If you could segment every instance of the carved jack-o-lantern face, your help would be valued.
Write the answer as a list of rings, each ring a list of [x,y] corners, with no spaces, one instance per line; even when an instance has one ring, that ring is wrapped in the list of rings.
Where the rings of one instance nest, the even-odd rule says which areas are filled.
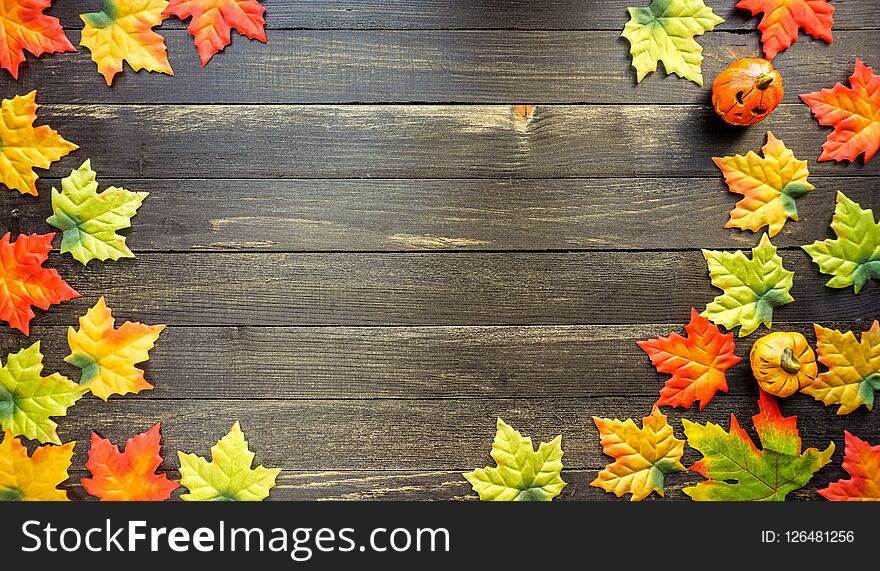
[[[714,81],[712,89],[712,100],[715,111],[729,124],[743,126],[755,124],[767,117],[781,102],[784,92],[781,75],[775,70],[770,62],[757,58],[749,58],[736,61],[719,74]]]

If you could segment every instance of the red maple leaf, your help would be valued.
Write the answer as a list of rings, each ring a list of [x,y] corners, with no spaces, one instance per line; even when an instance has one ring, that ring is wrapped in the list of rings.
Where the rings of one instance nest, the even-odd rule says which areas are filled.
[[[52,305],[81,296],[67,284],[54,269],[43,268],[42,264],[47,260],[55,234],[35,235],[21,235],[11,244],[9,232],[0,239],[0,320],[8,322],[11,327],[22,331],[25,335],[29,335],[29,322],[35,316],[31,306],[46,310]]]
[[[854,73],[849,79],[851,88],[839,82],[832,88],[799,96],[811,109],[819,123],[824,126],[833,126],[834,130],[823,145],[823,151],[818,160],[855,161],[860,154],[864,152],[864,162],[868,163],[880,147],[880,76],[873,74],[872,69],[857,59]]]
[[[826,488],[817,492],[830,501],[880,501],[880,445],[872,446],[845,430],[845,453],[843,463],[843,467],[850,476],[850,479],[842,479],[832,483]]]
[[[696,399],[700,402],[700,411],[712,399],[718,390],[727,392],[726,370],[743,360],[734,354],[734,345],[733,334],[722,334],[718,327],[692,308],[690,324],[686,326],[687,339],[674,332],[670,336],[638,342],[639,346],[650,356],[652,363],[659,372],[672,374],[660,392],[660,397],[657,402],[657,406],[690,407]]]
[[[771,60],[780,52],[792,45],[798,38],[799,28],[817,39],[822,39],[831,44],[834,7],[825,0],[741,0],[735,7],[748,10],[754,15],[764,13],[758,27],[762,34],[761,40],[766,59]]]
[[[172,0],[163,13],[175,16],[182,20],[192,18],[187,30],[193,35],[202,65],[205,66],[212,57],[231,43],[230,33],[232,28],[251,39],[257,39],[264,43],[267,41],[263,15],[266,9],[256,0]]]
[[[51,0],[0,0],[0,66],[10,72],[13,77],[17,79],[20,64],[25,60],[24,50],[38,57],[45,53],[72,52],[77,51],[66,37],[58,19],[46,15],[42,12],[51,6]]]

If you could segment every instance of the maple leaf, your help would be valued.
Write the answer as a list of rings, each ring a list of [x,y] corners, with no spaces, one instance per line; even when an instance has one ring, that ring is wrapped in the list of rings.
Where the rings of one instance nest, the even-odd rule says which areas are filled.
[[[57,425],[50,417],[65,416],[68,408],[74,405],[84,392],[77,384],[58,373],[43,377],[43,356],[40,350],[40,342],[36,342],[29,347],[8,355],[6,364],[0,368],[0,427],[16,436],[20,435],[46,443],[61,444],[56,431]]]
[[[674,332],[670,336],[636,342],[650,357],[652,363],[659,372],[672,374],[661,391],[656,406],[690,407],[694,401],[700,401],[699,409],[703,409],[719,390],[727,392],[726,370],[743,360],[734,354],[733,334],[722,334],[718,327],[692,309],[690,322],[686,327],[687,339]]]
[[[37,447],[32,456],[28,456],[28,449],[11,433],[5,430],[3,440],[0,444],[0,501],[69,501],[67,493],[57,488],[68,479],[68,471],[76,441],[71,441],[60,446],[46,445]]]
[[[248,449],[248,443],[237,421],[229,432],[211,448],[212,459],[210,463],[197,455],[178,452],[180,462],[181,484],[190,492],[181,496],[184,501],[260,501],[266,498],[274,486],[281,469],[268,469],[262,466],[251,469],[255,454]]]
[[[52,205],[54,214],[46,221],[63,232],[61,253],[69,253],[84,265],[95,259],[102,261],[109,259],[132,258],[135,256],[126,245],[125,238],[115,232],[132,226],[130,220],[148,195],[146,192],[132,192],[122,188],[110,187],[99,193],[95,172],[91,169],[90,160],[86,160],[81,167],[62,180],[62,191],[52,188]]]
[[[835,447],[833,442],[822,452],[812,447],[802,452],[802,444],[796,425],[797,417],[782,417],[776,399],[761,390],[759,401],[759,413],[753,417],[754,426],[762,446],[761,450],[757,449],[749,436],[740,426],[735,415],[731,415],[729,432],[710,422],[704,426],[682,419],[688,444],[703,454],[703,458],[690,468],[708,479],[684,490],[684,493],[697,501],[782,501],[790,492],[804,487],[818,470],[829,463]]]
[[[58,19],[44,14],[45,10],[50,7],[52,0],[9,0],[0,2],[0,66],[9,72],[17,80],[20,64],[25,61],[25,50],[38,57],[46,53],[75,52],[76,50],[66,37]]]
[[[666,418],[654,404],[651,415],[643,418],[643,428],[639,428],[631,418],[623,421],[592,417],[600,433],[603,452],[616,460],[604,468],[590,485],[601,488],[619,497],[630,492],[632,501],[642,500],[654,492],[664,496],[664,481],[666,474],[687,470],[681,463],[685,442],[676,438]]]
[[[39,195],[36,184],[38,177],[33,168],[47,169],[55,162],[79,147],[63,139],[56,131],[45,125],[34,127],[39,106],[36,102],[36,91],[32,91],[26,95],[3,100],[0,104],[0,183],[23,194]]]
[[[84,14],[80,17],[85,24],[82,34],[80,44],[91,51],[93,61],[97,64],[99,72],[103,75],[108,86],[111,85],[116,74],[122,71],[125,60],[135,72],[142,69],[174,75],[168,60],[164,38],[152,30],[154,26],[159,26],[168,16],[162,12],[169,6],[167,0],[103,0],[103,11]]]
[[[128,439],[123,453],[108,439],[101,438],[98,434],[92,432],[91,445],[86,466],[93,477],[80,479],[82,484],[88,493],[104,501],[163,501],[170,498],[172,491],[178,487],[180,483],[168,480],[166,475],[157,475],[155,472],[162,462],[160,454],[160,424],[156,424],[148,431]]]
[[[833,88],[802,95],[801,99],[809,106],[820,125],[834,127],[833,132],[828,136],[818,161],[855,161],[860,154],[864,153],[864,161],[866,165],[880,148],[880,76],[874,75],[871,68],[866,66],[857,58],[853,75],[849,78],[851,87],[838,83]]]
[[[872,209],[864,210],[856,203],[845,196],[842,192],[837,192],[836,205],[831,225],[837,238],[818,241],[802,247],[817,265],[822,273],[835,276],[826,283],[827,287],[844,288],[853,285],[855,294],[859,292],[870,279],[880,279],[880,222],[875,222]]]
[[[164,13],[175,16],[182,20],[192,18],[187,30],[194,38],[202,66],[205,66],[212,57],[231,43],[230,33],[232,29],[252,40],[256,39],[264,43],[267,41],[264,26],[264,16],[265,8],[256,0],[170,0],[170,4]]]
[[[849,432],[845,430],[845,451],[843,463],[843,468],[850,475],[850,479],[841,479],[818,491],[824,498],[833,501],[880,501],[880,445],[872,446],[867,442],[860,439]]]
[[[637,74],[637,83],[641,81],[648,73],[656,71],[658,62],[662,62],[668,74],[672,73],[703,86],[703,79],[701,71],[702,55],[702,47],[692,38],[712,29],[724,21],[700,0],[653,0],[648,7],[628,7],[630,18],[621,34],[631,45],[632,64]]]
[[[806,180],[809,175],[807,161],[797,160],[792,152],[769,131],[766,144],[762,148],[764,158],[750,150],[747,154],[713,158],[714,163],[722,171],[731,192],[744,195],[730,215],[724,228],[737,228],[756,232],[766,225],[770,237],[775,236],[783,227],[788,218],[798,221],[796,199],[816,188]]]
[[[154,387],[144,379],[144,372],[134,365],[148,360],[150,351],[164,329],[165,325],[148,325],[126,321],[118,328],[113,327],[116,321],[102,296],[94,307],[79,319],[80,329],[68,328],[68,343],[71,353],[64,360],[82,370],[80,384],[104,401],[113,395],[135,394]]]
[[[771,60],[780,52],[791,46],[798,38],[799,28],[814,37],[832,43],[832,30],[834,7],[825,0],[740,0],[736,7],[750,11],[753,16],[764,13],[758,27],[762,34],[761,39],[766,60]]]
[[[6,321],[11,327],[29,335],[29,324],[34,315],[32,306],[45,310],[54,305],[81,296],[67,284],[54,269],[43,268],[42,264],[47,260],[52,247],[51,242],[56,234],[36,235],[20,235],[15,242],[10,243],[10,234],[6,233],[0,240],[0,320]]]
[[[703,255],[707,262],[712,285],[725,291],[710,303],[702,314],[717,324],[721,324],[729,330],[741,325],[739,337],[743,337],[755,331],[762,322],[768,328],[772,326],[772,309],[795,300],[789,293],[792,286],[794,273],[784,269],[781,257],[777,255],[777,250],[765,233],[759,245],[752,249],[752,260],[748,259],[742,251],[730,252],[703,250]]]
[[[801,391],[828,405],[840,404],[837,414],[842,415],[852,412],[862,405],[872,411],[874,400],[874,390],[880,390],[880,323],[875,320],[871,328],[861,334],[859,342],[852,331],[842,332],[815,324],[818,360],[830,369],[819,374],[815,380]]]
[[[498,466],[478,469],[462,474],[483,501],[549,501],[558,496],[567,484],[562,479],[560,473],[563,468],[562,459],[561,434],[548,443],[541,442],[536,453],[530,437],[524,437],[501,419],[497,418],[497,430],[490,454]]]

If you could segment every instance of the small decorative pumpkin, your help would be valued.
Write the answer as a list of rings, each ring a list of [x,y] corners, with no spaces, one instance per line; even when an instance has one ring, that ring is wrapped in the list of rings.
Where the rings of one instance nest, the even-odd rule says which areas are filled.
[[[774,332],[759,339],[753,344],[750,354],[750,362],[753,373],[761,388],[767,392],[779,397],[787,397],[811,384],[817,376],[818,370],[815,354],[802,334],[795,332]]]
[[[738,60],[730,65],[715,78],[712,89],[712,100],[715,111],[730,125],[744,126],[755,124],[766,118],[781,102],[784,92],[781,74],[775,70],[770,62],[759,58],[747,58]]]

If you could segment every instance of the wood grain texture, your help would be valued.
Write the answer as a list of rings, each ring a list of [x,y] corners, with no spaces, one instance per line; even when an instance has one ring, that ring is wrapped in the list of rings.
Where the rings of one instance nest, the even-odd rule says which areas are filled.
[[[733,249],[753,246],[755,234],[722,228],[740,196],[728,192],[719,171],[715,178],[623,179],[548,179],[494,180],[490,179],[400,180],[347,179],[320,180],[234,179],[127,179],[99,176],[101,185],[115,185],[152,194],[134,220],[135,228],[128,233],[127,244],[136,252],[229,250],[290,252],[313,251],[554,250],[563,249],[604,250],[631,249]],[[794,247],[827,237],[837,189],[866,207],[880,203],[880,179],[873,177],[818,177],[810,177],[817,189],[798,200],[801,221],[790,221],[772,241],[780,247]],[[24,200],[1,194],[0,227],[15,233],[57,231],[45,222],[51,207],[50,187],[60,187],[59,179],[43,179],[41,196]]]
[[[101,82],[88,50],[44,58],[24,65],[20,81],[3,80],[2,97],[38,89],[42,103],[134,103],[289,104],[452,102],[499,104],[533,103],[664,104],[704,104],[713,78],[735,59],[755,56],[760,50],[758,34],[715,32],[700,38],[705,60],[702,66],[706,89],[659,70],[637,86],[627,44],[614,32],[500,31],[283,31],[273,33],[270,43],[240,42],[202,69],[189,33],[179,30],[165,32],[170,60],[177,77],[127,71],[116,79],[111,90]],[[833,45],[806,41],[796,44],[797,57],[779,56],[773,63],[783,75],[787,102],[799,103],[799,95],[834,85],[850,76],[857,56],[878,67],[880,61],[871,62],[870,54],[880,53],[880,35],[874,30],[837,32]]]
[[[381,254],[365,253],[295,254],[220,253],[204,254],[146,254],[105,267],[86,268],[68,257],[51,256],[50,263],[84,298],[65,303],[62,311],[39,312],[34,324],[70,324],[103,294],[120,315],[133,315],[146,322],[173,325],[275,325],[298,326],[588,324],[674,323],[689,315],[690,307],[703,307],[721,292],[710,285],[705,262],[700,251],[678,252],[418,253]],[[880,307],[880,285],[873,281],[857,296],[850,290],[828,288],[805,252],[798,250],[783,253],[785,267],[795,272],[793,302],[774,311],[777,321],[821,321],[866,319]]]
[[[512,178],[719,176],[711,157],[761,148],[769,128],[802,159],[816,158],[830,130],[815,124],[806,105],[782,105],[757,129],[728,128],[707,106],[671,106],[658,113],[656,106],[605,105],[537,106],[533,119],[523,124],[512,105],[340,105],[328,106],[46,105],[40,117],[82,147],[57,164],[54,173],[67,173],[91,156],[93,167],[105,177],[150,178]],[[863,166],[861,160],[853,165],[822,162],[809,167],[814,174],[880,175],[880,160]]]

